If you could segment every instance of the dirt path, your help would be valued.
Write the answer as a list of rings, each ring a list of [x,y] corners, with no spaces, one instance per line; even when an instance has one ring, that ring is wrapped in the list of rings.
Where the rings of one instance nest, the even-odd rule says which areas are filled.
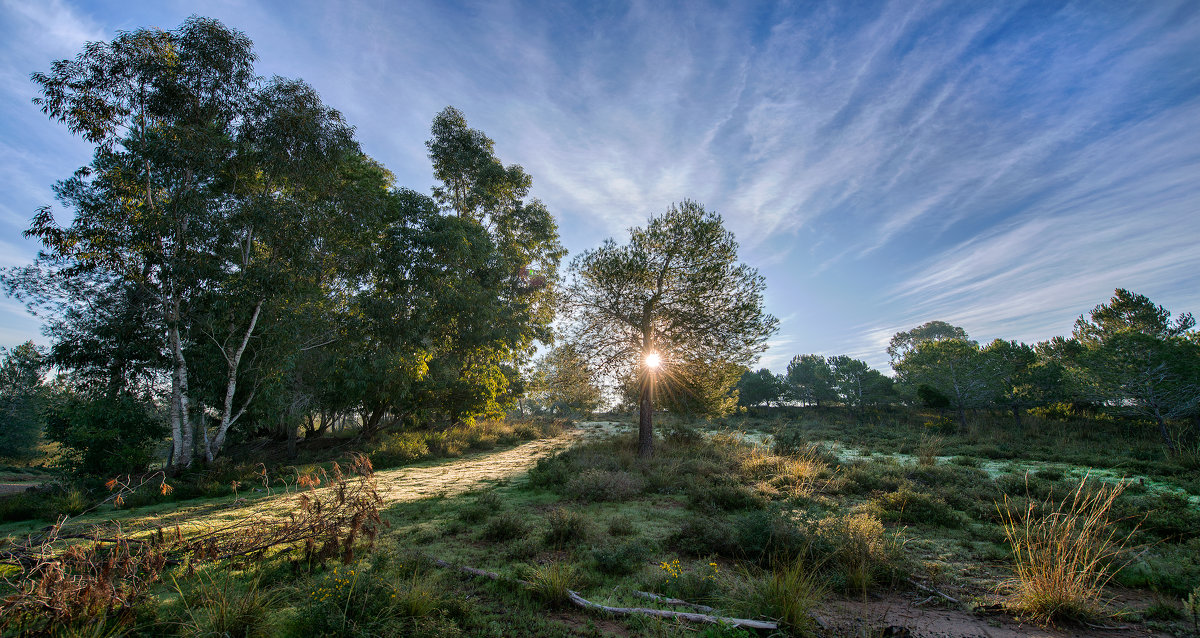
[[[443,459],[436,463],[378,471],[374,476],[385,505],[437,496],[452,496],[476,489],[489,482],[516,477],[528,471],[540,459],[566,448],[579,439],[608,435],[613,425],[601,422],[585,422],[566,430],[557,437],[533,440],[509,449],[474,453],[460,457]],[[169,528],[178,525],[183,533],[244,520],[251,517],[283,517],[296,508],[299,493],[293,492],[246,500],[228,500],[192,507],[177,507],[158,515],[148,514],[127,519],[124,524],[147,530],[159,527]]]

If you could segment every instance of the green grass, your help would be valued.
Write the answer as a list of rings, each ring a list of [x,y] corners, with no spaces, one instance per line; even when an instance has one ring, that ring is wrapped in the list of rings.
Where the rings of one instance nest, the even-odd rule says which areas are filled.
[[[906,594],[910,577],[961,598],[985,603],[1010,601],[1014,563],[997,506],[1007,495],[1014,507],[1066,496],[1081,471],[1094,470],[1103,481],[1134,471],[1141,479],[1113,500],[1111,518],[1117,533],[1132,533],[1136,559],[1115,575],[1115,583],[1156,592],[1177,607],[1200,585],[1200,515],[1190,477],[1135,432],[1105,421],[1094,425],[1108,440],[1065,438],[1063,423],[1027,418],[1028,443],[986,420],[965,432],[943,433],[932,443],[922,424],[930,414],[883,414],[869,424],[823,411],[776,419],[735,418],[707,424],[664,419],[654,458],[638,459],[633,435],[584,442],[539,462],[529,475],[461,495],[395,503],[381,513],[391,526],[372,553],[354,566],[356,582],[333,584],[331,570],[297,571],[283,555],[259,564],[221,566],[223,576],[207,582],[177,570],[181,592],[159,587],[132,622],[142,634],[188,635],[229,627],[224,618],[264,618],[265,636],[324,634],[600,636],[617,631],[634,636],[696,635],[705,629],[660,620],[599,617],[561,603],[567,587],[598,603],[620,606],[654,606],[634,592],[651,591],[713,606],[721,614],[782,619],[796,636],[813,630],[811,616],[828,600],[859,600],[874,593]],[[158,503],[135,511],[103,511],[92,518],[164,516],[183,505],[201,509],[228,501],[229,497]],[[507,580],[497,582],[431,566],[430,557],[496,572]],[[250,611],[222,611],[222,588],[242,593]],[[1190,620],[1158,614],[1153,621],[1182,632]],[[344,590],[321,602],[312,593],[335,584]],[[515,583],[515,578],[538,583],[533,590]],[[768,436],[787,439],[772,450]]]

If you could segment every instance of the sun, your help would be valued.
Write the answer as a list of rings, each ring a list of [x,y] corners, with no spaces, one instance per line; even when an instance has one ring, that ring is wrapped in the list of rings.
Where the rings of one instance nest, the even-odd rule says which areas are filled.
[[[647,367],[652,369],[656,369],[661,366],[662,362],[661,356],[658,353],[652,352],[645,356],[645,363]]]

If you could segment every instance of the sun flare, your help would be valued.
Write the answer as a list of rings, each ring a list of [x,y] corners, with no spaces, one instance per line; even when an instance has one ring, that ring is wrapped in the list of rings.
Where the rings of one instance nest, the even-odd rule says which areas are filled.
[[[645,355],[645,363],[648,368],[655,369],[661,366],[662,361],[661,356],[657,353],[651,353]]]

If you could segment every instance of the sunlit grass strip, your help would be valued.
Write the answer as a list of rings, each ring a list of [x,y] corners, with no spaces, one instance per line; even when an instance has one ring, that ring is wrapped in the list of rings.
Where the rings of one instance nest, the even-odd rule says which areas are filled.
[[[1052,495],[1043,502],[1030,501],[1023,510],[1014,511],[1007,494],[1002,507],[998,506],[1006,537],[1013,551],[1016,576],[1011,582],[1015,586],[1014,607],[1040,622],[1051,622],[1057,619],[1081,619],[1100,615],[1102,591],[1121,566],[1121,554],[1137,527],[1125,534],[1120,533],[1110,518],[1113,505],[1125,488],[1124,482],[1109,486],[1090,484],[1086,475],[1071,493],[1059,502]]]

